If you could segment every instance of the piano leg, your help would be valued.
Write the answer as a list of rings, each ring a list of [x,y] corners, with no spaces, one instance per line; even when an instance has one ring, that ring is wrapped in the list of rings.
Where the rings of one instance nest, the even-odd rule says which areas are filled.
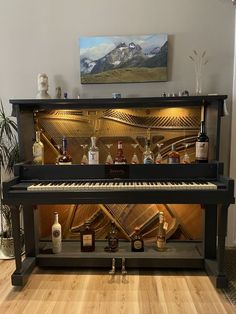
[[[22,242],[21,238],[20,219],[20,206],[11,206],[12,223],[13,227],[14,249],[15,257],[16,269],[12,275],[11,280],[12,278],[12,285],[17,286],[24,286],[27,281],[28,277],[32,271],[35,265],[35,251],[31,243],[32,239],[30,239],[31,235],[28,230],[30,225],[34,228],[32,223],[32,219],[27,225],[27,221],[32,217],[26,217],[28,213],[30,216],[30,211],[26,211],[27,206],[23,207],[24,223],[25,249],[26,247],[26,257],[22,262]],[[31,212],[33,212],[32,209],[31,207]],[[27,257],[30,255],[31,257]]]

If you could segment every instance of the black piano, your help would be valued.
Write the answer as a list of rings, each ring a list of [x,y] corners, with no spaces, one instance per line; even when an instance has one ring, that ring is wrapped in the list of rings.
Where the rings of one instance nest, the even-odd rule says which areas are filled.
[[[55,139],[56,122],[58,122],[57,132],[67,131],[70,135],[74,127],[74,144],[79,134],[74,122],[79,120],[83,132],[93,132],[95,116],[102,121],[104,128],[100,130],[100,137],[106,140],[107,135],[117,138],[121,136],[131,145],[129,130],[133,127],[138,137],[140,133],[145,134],[145,128],[150,127],[155,131],[157,141],[164,139],[167,153],[173,133],[178,142],[184,134],[188,139],[194,139],[199,129],[200,119],[204,118],[210,143],[208,160],[217,162],[204,164],[152,165],[105,165],[105,161],[98,165],[81,166],[78,162],[69,166],[57,166],[51,163],[41,166],[22,163],[14,167],[14,178],[3,183],[3,202],[11,207],[13,228],[16,269],[12,276],[12,284],[22,286],[36,265],[58,267],[100,267],[111,268],[113,258],[115,258],[117,267],[121,267],[124,257],[128,268],[155,268],[205,269],[215,286],[221,288],[227,286],[227,279],[224,272],[224,255],[227,224],[228,208],[234,201],[234,181],[223,176],[223,165],[219,163],[220,141],[220,122],[224,112],[224,102],[227,95],[213,95],[211,96],[165,97],[149,97],[110,99],[64,99],[38,100],[32,99],[10,100],[18,125],[20,156],[20,161],[32,160],[32,140],[36,127],[44,129],[50,136],[47,144],[54,145],[50,140],[51,135]],[[202,241],[168,241],[166,251],[158,252],[154,247],[145,245],[145,251],[138,254],[130,251],[130,243],[126,241],[120,243],[119,251],[112,253],[104,252],[104,243],[97,241],[95,252],[81,253],[78,241],[63,241],[62,253],[54,254],[42,248],[38,233],[38,204],[97,204],[201,204],[203,221]],[[21,255],[20,209],[22,204],[23,210],[25,246],[25,259]],[[69,124],[61,124],[66,115],[69,115]],[[110,121],[117,123],[109,127],[110,135],[106,131]],[[74,156],[78,157],[78,146],[74,150]],[[120,122],[124,131],[119,131]],[[139,114],[142,108],[144,114]],[[49,117],[51,122],[46,124]]]

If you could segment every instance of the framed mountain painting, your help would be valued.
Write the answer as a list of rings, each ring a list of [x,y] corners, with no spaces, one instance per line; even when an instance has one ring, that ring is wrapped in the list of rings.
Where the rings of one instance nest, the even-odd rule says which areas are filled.
[[[168,38],[167,34],[154,34],[150,35],[130,36],[116,36],[94,37],[81,37],[79,41],[80,53],[80,64],[81,84],[123,83],[154,82],[163,81],[167,81]]]

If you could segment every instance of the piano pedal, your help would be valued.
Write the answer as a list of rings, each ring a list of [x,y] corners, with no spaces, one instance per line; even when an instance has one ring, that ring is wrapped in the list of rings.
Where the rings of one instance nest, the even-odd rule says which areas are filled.
[[[109,272],[109,274],[113,276],[113,274],[114,276],[116,271],[115,266],[115,262],[116,264],[115,258],[112,258],[112,268]]]
[[[127,272],[125,266],[125,259],[126,258],[122,257],[122,266],[121,273],[123,276],[127,275]]]

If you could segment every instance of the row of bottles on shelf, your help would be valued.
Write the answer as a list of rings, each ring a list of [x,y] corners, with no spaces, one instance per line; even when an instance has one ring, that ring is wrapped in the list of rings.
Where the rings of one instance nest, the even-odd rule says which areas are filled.
[[[81,252],[91,252],[95,251],[95,232],[91,225],[90,221],[88,219],[85,223],[83,228],[80,232],[80,236]],[[168,228],[168,224],[165,220],[164,213],[159,211],[159,220],[157,228],[156,245],[156,249],[159,251],[164,251],[166,247],[166,232]],[[54,222],[52,226],[52,250],[54,254],[62,252],[62,236],[61,225],[58,219],[58,214],[56,211],[54,214]],[[109,232],[107,236],[107,246],[103,249],[107,252],[115,252],[119,250],[119,244],[118,231],[114,221],[112,220]],[[140,232],[140,228],[135,226],[134,230],[134,234],[131,240],[131,252],[144,252],[144,241]]]
[[[198,163],[208,162],[208,150],[209,138],[205,131],[205,125],[202,120],[200,131],[196,140],[196,148],[195,161]],[[84,151],[81,162],[82,165],[90,164],[92,165],[99,164],[99,149],[96,145],[96,137],[91,137],[91,145],[89,148],[87,155],[85,151],[87,145],[80,145],[83,147]],[[143,154],[143,158],[142,162],[145,164],[158,164],[162,163],[162,158],[161,151],[162,143],[157,144],[158,150],[156,157],[154,157],[154,154],[151,149],[150,140],[150,133],[146,140],[145,150]],[[114,160],[111,155],[110,148],[113,144],[107,144],[108,149],[108,153],[105,164],[127,164],[127,160],[124,155],[123,146],[122,140],[118,142],[117,152]],[[40,131],[36,131],[36,140],[33,145],[33,164],[44,164],[44,146],[40,139]],[[172,143],[171,150],[167,155],[167,163],[171,164],[186,163],[191,163],[190,158],[187,151],[188,144],[185,144],[185,152],[182,160],[180,160],[180,155],[176,148]],[[68,145],[67,138],[63,136],[62,143],[62,151],[56,160],[56,164],[61,165],[68,165],[72,164],[72,158],[68,152]],[[134,152],[131,160],[131,164],[136,164],[140,163],[136,151],[138,144],[132,144],[134,148]]]

